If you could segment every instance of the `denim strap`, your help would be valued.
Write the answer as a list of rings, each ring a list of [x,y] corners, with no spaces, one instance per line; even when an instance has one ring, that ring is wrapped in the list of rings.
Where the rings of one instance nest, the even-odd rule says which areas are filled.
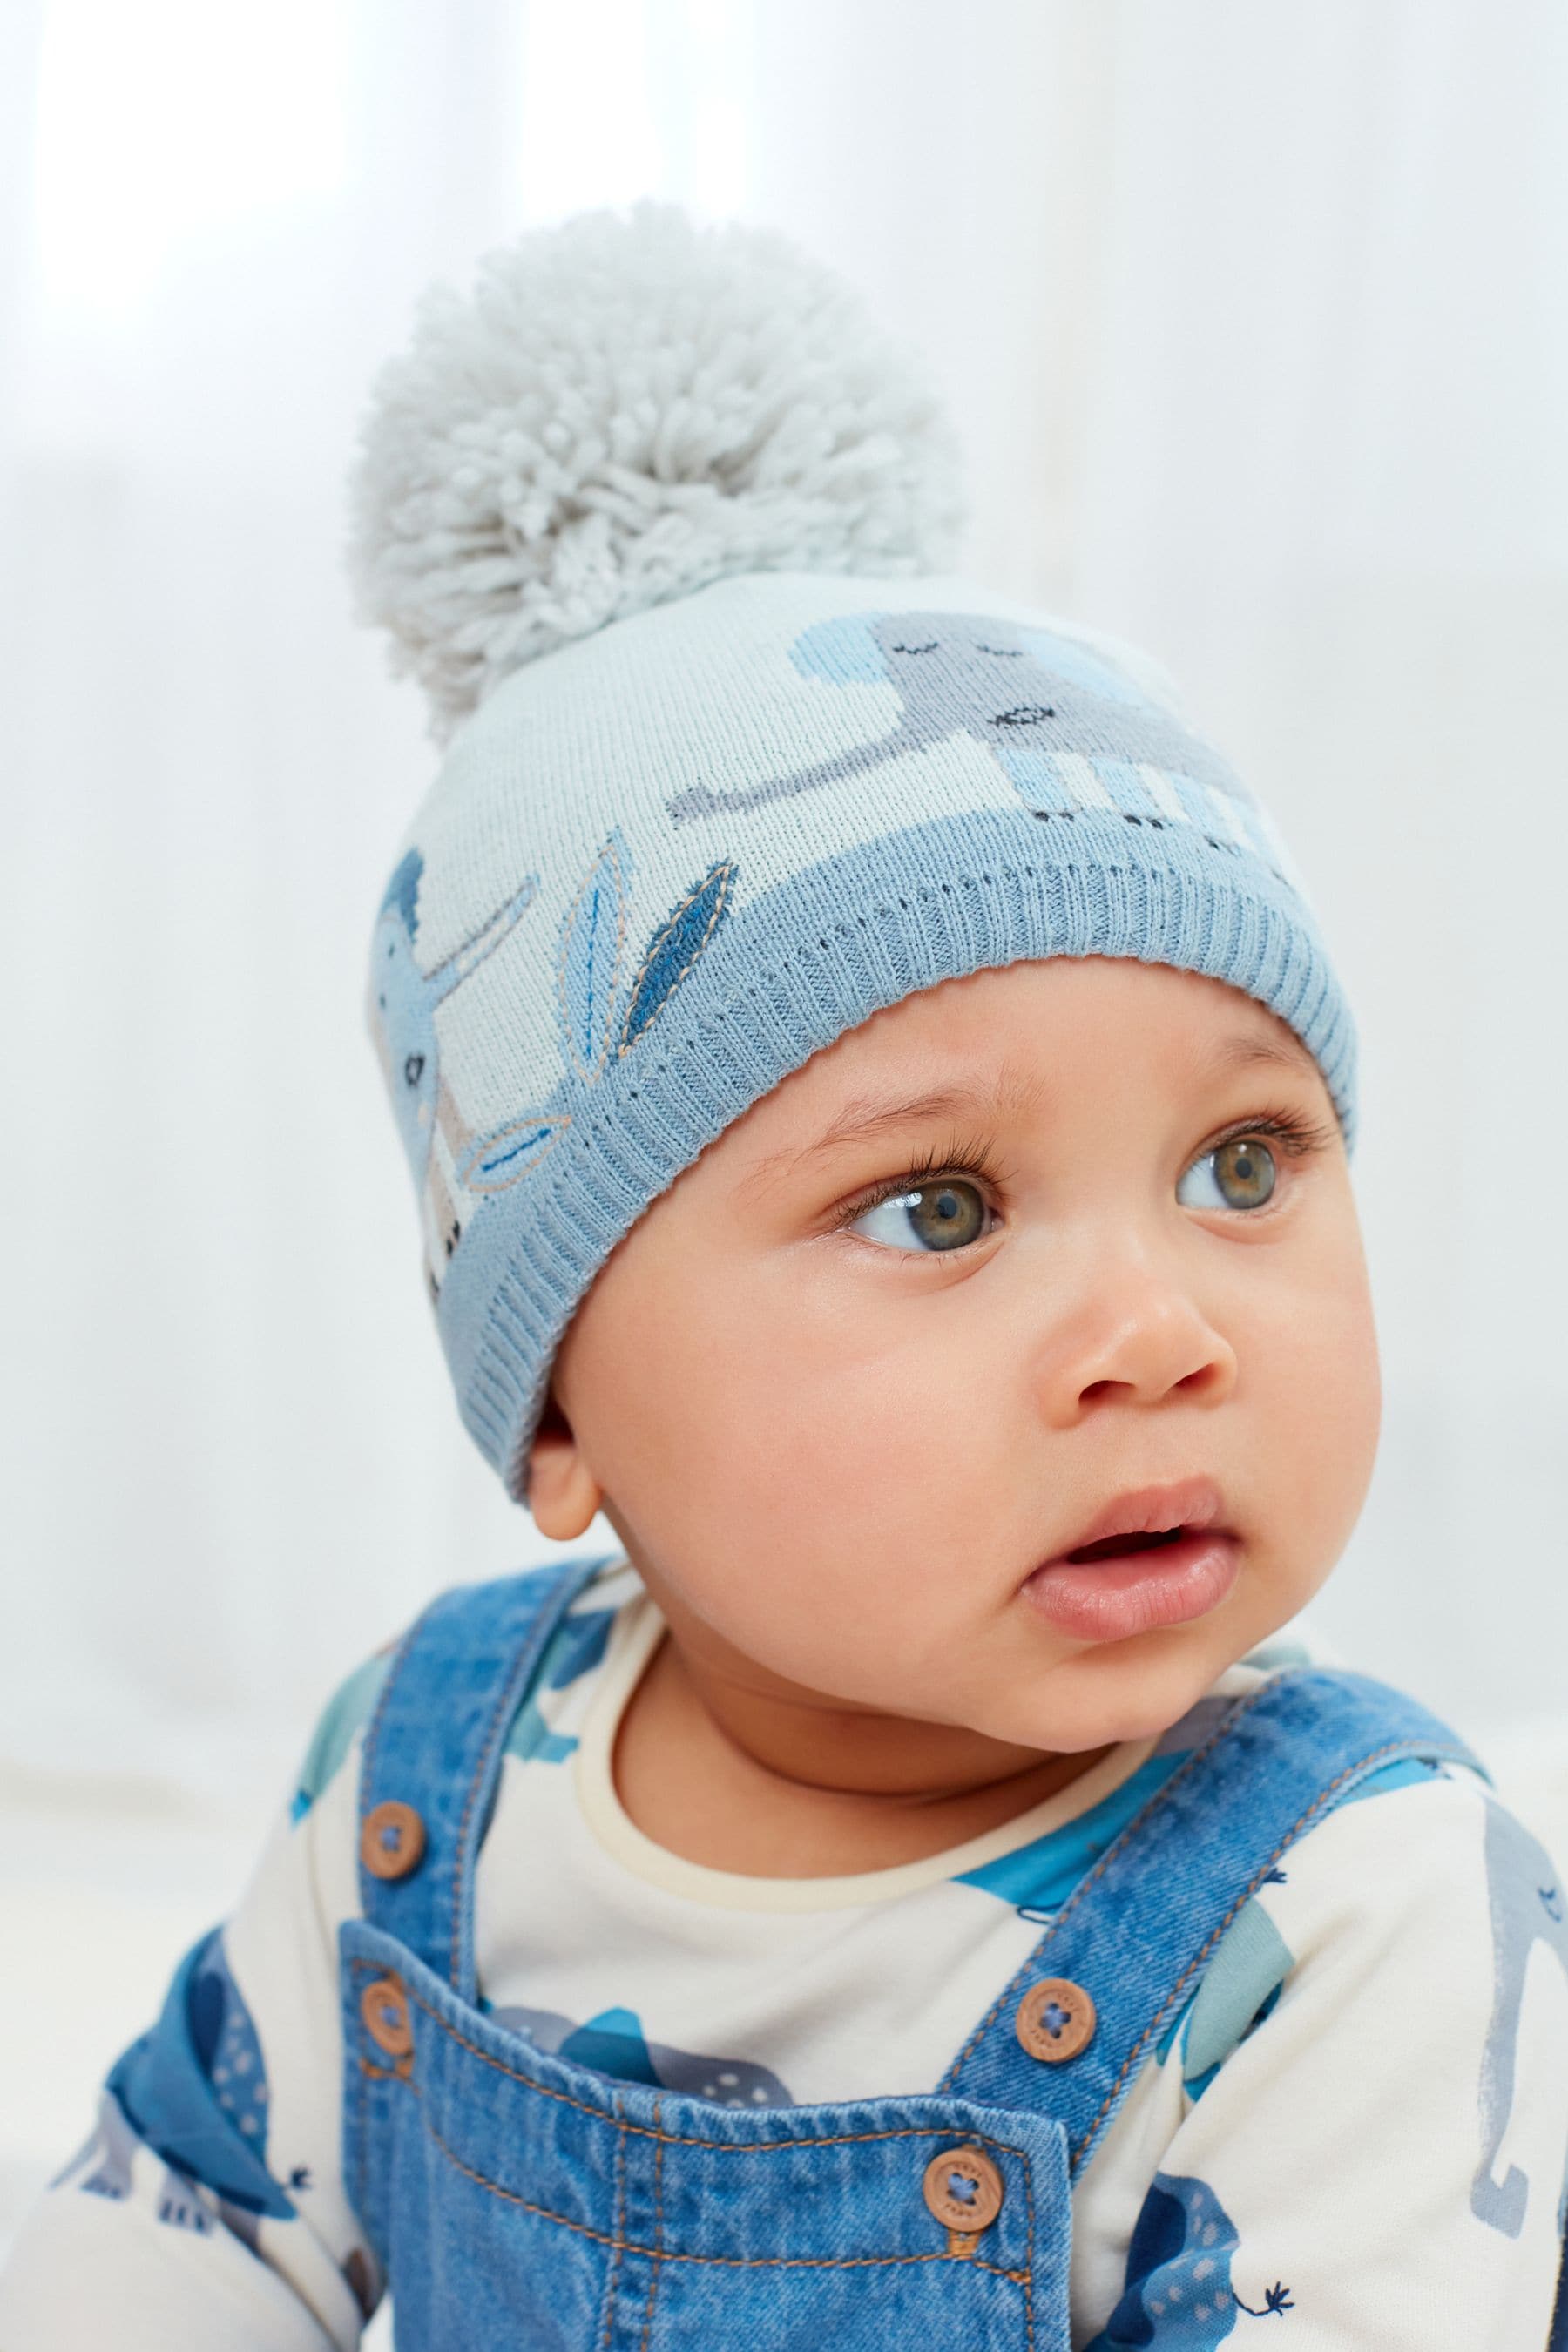
[[[1093,2149],[1156,2039],[1194,1991],[1221,1935],[1293,1842],[1373,1772],[1395,1760],[1458,1761],[1491,1778],[1455,1733],[1414,1700],[1371,1677],[1344,1669],[1309,1667],[1280,1672],[1236,1704],[1086,1874],[936,2086],[939,2091],[1003,2108],[1047,2108],[1067,2129],[1075,2173]],[[1015,2021],[1022,1994],[1040,1979],[1064,1979],[1089,1992],[1097,2012],[1094,2033],[1075,2056],[1051,2064],[1031,2055],[1019,2041]]]
[[[405,1876],[384,1878],[359,1865],[361,1907],[365,1920],[396,1937],[468,2003],[476,1997],[472,1874],[495,1800],[505,1738],[552,1632],[575,1596],[613,1554],[546,1565],[514,1576],[458,1586],[438,1595],[409,1629],[398,1647],[365,1739],[361,1784],[361,1824],[376,1806],[392,1800],[414,1808],[423,1823],[426,1843],[420,1863]]]

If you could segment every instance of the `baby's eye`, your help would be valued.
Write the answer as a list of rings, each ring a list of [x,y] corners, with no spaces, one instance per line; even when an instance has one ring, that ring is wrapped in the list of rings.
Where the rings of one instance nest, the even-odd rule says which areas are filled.
[[[1268,1144],[1258,1135],[1246,1135],[1232,1139],[1194,1161],[1177,1184],[1176,1197],[1181,1205],[1207,1210],[1249,1210],[1263,1206],[1274,1192],[1277,1171],[1275,1158]]]
[[[930,1181],[871,1204],[844,1227],[864,1238],[920,1254],[935,1254],[960,1248],[980,1238],[986,1229],[987,1205],[978,1188],[962,1179],[949,1178]]]

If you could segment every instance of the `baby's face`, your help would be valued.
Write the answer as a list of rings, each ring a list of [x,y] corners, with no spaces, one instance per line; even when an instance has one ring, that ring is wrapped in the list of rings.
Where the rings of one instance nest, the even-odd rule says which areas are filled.
[[[553,1393],[569,1425],[579,1498],[594,1490],[674,1628],[761,1688],[799,1691],[1040,1749],[1081,1750],[1163,1729],[1231,1663],[1300,1609],[1327,1576],[1358,1515],[1373,1464],[1380,1402],[1372,1310],[1342,1142],[1317,1067],[1276,1016],[1218,982],[1134,961],[1058,959],[984,971],[901,1001],[822,1051],[725,1131],[630,1230],[601,1270],[557,1354]],[[1190,1532],[1121,1559],[1060,1565],[1119,1502],[1154,1490],[1144,1530],[1174,1517]]]

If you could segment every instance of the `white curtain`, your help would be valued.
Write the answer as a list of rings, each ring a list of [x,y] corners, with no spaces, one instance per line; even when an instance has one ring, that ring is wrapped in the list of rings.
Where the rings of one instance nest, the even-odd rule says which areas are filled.
[[[1559,1706],[1568,1651],[1563,985],[1568,782],[1568,15],[1552,0],[283,0],[246,11],[183,0],[12,0],[0,14],[0,772],[5,778],[5,1106],[0,1767],[273,1790],[328,1685],[440,1585],[547,1554],[458,1429],[417,1274],[413,1206],[359,1010],[365,935],[395,843],[432,770],[417,698],[351,623],[340,564],[342,478],[372,370],[405,340],[416,291],[531,222],[649,192],[779,225],[846,269],[932,357],[971,455],[971,572],[1147,644],[1281,815],[1360,1010],[1366,1070],[1358,1180],[1383,1323],[1389,1401],[1384,1456],[1363,1527],[1313,1614],[1340,1649],[1474,1727]]]

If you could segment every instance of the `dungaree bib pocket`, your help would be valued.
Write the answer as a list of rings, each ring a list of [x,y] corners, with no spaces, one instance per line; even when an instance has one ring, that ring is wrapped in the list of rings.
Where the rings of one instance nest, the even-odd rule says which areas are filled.
[[[970,2352],[1066,2352],[1069,2209],[1066,2132],[1054,2119],[931,2095],[742,2111],[610,2077],[543,2052],[467,2006],[395,1938],[353,1922],[343,1927],[345,2034],[351,2053],[351,2192],[392,2284],[398,2345],[441,2352],[517,2346],[536,2352],[659,2352],[719,2345],[764,2352],[823,2346],[839,2352],[882,2352],[889,2343],[923,2344],[927,2328]]]
[[[403,1640],[367,1735],[361,1779],[361,1918],[340,1928],[346,2186],[393,2302],[397,2352],[870,2352],[940,2340],[972,2352],[1068,2352],[1072,2184],[1153,2041],[1190,1995],[1224,1927],[1289,1843],[1357,1780],[1393,1757],[1475,1759],[1415,1703],[1367,1678],[1324,1669],[1279,1675],[1232,1707],[1081,1882],[929,2094],[745,2111],[611,2075],[542,2049],[479,2009],[473,1948],[473,1872],[498,1786],[501,1745],[554,1626],[602,1562],[590,1559],[442,1594]]]

